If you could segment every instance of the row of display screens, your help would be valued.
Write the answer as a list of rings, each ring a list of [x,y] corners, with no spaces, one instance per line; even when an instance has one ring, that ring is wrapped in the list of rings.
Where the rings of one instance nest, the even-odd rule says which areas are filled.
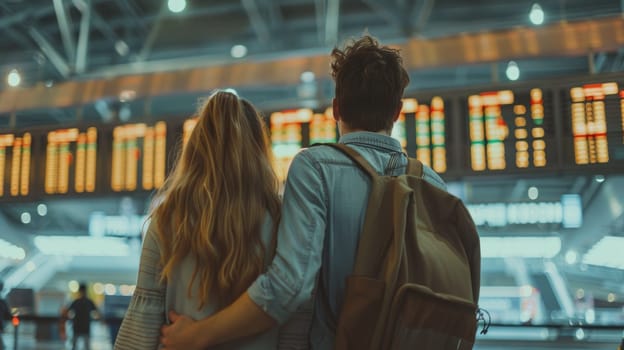
[[[594,167],[609,169],[624,169],[624,87],[615,82],[574,86],[565,91],[544,90],[540,88],[488,91],[457,98],[434,97],[420,100],[405,99],[401,113],[392,133],[410,156],[414,156],[443,175],[462,176],[486,173],[498,173]],[[0,199],[44,194],[99,193],[158,189],[163,184],[170,162],[168,156],[173,155],[172,146],[177,144],[180,136],[184,142],[189,138],[197,119],[189,118],[180,127],[164,121],[104,127],[92,126],[35,132],[0,134]],[[269,115],[270,130],[276,170],[281,180],[285,179],[291,160],[301,148],[315,143],[334,142],[340,137],[329,107],[325,112],[301,109],[276,112]],[[557,98],[566,102],[558,110],[554,105],[556,93],[562,94]]]

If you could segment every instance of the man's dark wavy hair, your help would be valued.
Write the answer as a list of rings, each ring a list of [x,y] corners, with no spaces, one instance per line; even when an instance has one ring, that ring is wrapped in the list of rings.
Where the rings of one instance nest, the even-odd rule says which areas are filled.
[[[342,50],[334,48],[331,54],[332,60],[332,76],[335,81],[335,95],[342,120],[351,128],[375,132],[386,130],[391,130],[394,117],[398,111],[404,91],[409,82],[409,76],[402,64],[402,59],[398,50],[384,46],[380,46],[377,40],[369,35],[365,35],[361,38],[353,41]]]

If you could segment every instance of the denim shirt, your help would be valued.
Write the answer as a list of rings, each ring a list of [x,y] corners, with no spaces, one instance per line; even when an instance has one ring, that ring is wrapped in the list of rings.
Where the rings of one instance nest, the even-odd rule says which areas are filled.
[[[276,254],[267,271],[258,277],[248,290],[251,299],[279,323],[283,323],[296,311],[299,306],[310,299],[317,279],[318,272],[322,268],[319,280],[322,284],[328,299],[325,305],[316,298],[314,305],[314,314],[310,331],[310,342],[312,349],[333,349],[334,334],[328,326],[327,304],[333,313],[332,318],[336,319],[343,302],[346,278],[352,273],[360,233],[364,222],[370,188],[370,179],[345,155],[330,147],[319,146],[303,150],[294,158],[289,170],[285,188]],[[381,134],[368,132],[352,132],[341,137],[339,141],[355,149],[381,174],[396,176],[406,173],[407,157],[396,139]],[[444,182],[430,167],[424,167],[424,179],[442,189],[446,189]]]

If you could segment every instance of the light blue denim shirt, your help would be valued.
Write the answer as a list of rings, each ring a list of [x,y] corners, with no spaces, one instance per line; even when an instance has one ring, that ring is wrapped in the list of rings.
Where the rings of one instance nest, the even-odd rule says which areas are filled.
[[[301,304],[309,300],[315,285],[318,273],[322,266],[319,283],[323,283],[334,319],[342,306],[345,289],[345,278],[352,273],[359,236],[363,224],[370,188],[370,179],[347,157],[335,149],[323,145],[303,150],[294,159],[290,167],[285,187],[282,215],[278,233],[278,244],[275,257],[267,272],[258,277],[248,290],[251,299],[272,317],[281,323],[285,322]],[[368,132],[354,132],[342,136],[339,141],[355,149],[381,174],[397,176],[406,172],[407,158],[397,140],[381,134]],[[328,326],[325,308],[318,298],[315,302],[310,337],[312,349],[332,349],[334,337]],[[442,189],[446,189],[444,182],[430,167],[424,167],[424,179]]]

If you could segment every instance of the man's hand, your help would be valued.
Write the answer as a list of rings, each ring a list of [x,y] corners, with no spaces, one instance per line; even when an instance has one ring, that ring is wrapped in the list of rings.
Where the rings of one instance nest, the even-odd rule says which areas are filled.
[[[197,343],[197,336],[195,336],[197,330],[198,322],[186,316],[180,315],[173,311],[169,311],[169,318],[172,323],[170,325],[166,325],[161,328],[161,339],[160,341],[164,350],[189,350],[202,349],[201,345]]]

